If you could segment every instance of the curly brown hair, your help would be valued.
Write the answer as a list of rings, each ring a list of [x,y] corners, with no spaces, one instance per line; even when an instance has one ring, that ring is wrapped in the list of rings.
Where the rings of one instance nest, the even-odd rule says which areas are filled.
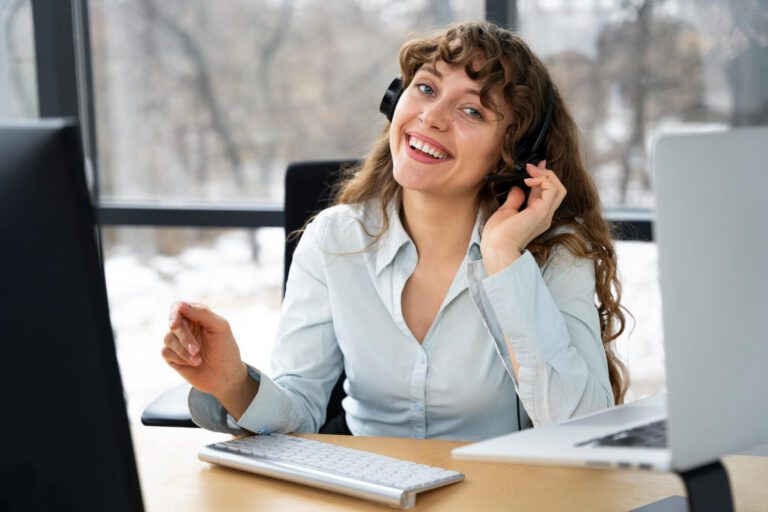
[[[400,50],[400,64],[404,87],[408,86],[417,70],[424,64],[440,61],[453,66],[462,66],[469,77],[481,84],[481,103],[489,108],[491,92],[500,90],[504,100],[513,110],[512,120],[504,136],[497,172],[510,172],[514,165],[515,144],[538,130],[544,115],[542,105],[546,104],[548,82],[552,84],[554,103],[551,122],[544,146],[548,168],[554,171],[568,192],[554,215],[550,228],[531,242],[527,248],[541,266],[556,247],[561,245],[577,257],[588,258],[594,262],[597,302],[602,340],[607,358],[611,386],[615,403],[623,403],[629,382],[628,370],[616,354],[613,342],[625,329],[625,318],[621,304],[621,284],[617,275],[617,261],[610,224],[603,218],[598,191],[583,163],[576,124],[544,65],[517,35],[489,22],[476,21],[457,24],[405,43]],[[386,210],[389,203],[400,198],[401,187],[394,179],[387,124],[361,165],[346,169],[332,196],[335,204],[353,204],[372,200],[379,205],[384,221],[381,231],[374,235],[374,243],[388,230]],[[483,187],[478,197],[483,219],[487,219],[500,205],[489,187]]]

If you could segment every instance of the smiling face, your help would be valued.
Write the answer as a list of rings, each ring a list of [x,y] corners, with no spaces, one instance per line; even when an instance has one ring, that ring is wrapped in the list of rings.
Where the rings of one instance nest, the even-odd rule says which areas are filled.
[[[493,108],[483,106],[479,97],[480,85],[468,77],[463,66],[451,66],[439,60],[434,67],[428,63],[420,67],[398,102],[389,132],[389,143],[393,161],[393,177],[404,189],[451,198],[474,198],[482,186],[483,177],[494,170],[499,160],[503,137],[511,119],[511,109],[502,101],[500,92],[496,91],[489,97]]]

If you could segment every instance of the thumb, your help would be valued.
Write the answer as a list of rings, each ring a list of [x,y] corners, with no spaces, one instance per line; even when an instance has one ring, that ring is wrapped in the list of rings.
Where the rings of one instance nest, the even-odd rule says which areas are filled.
[[[523,191],[520,187],[515,186],[509,191],[507,198],[503,204],[500,209],[504,209],[507,210],[511,209],[517,211],[522,205],[525,199],[525,195]]]

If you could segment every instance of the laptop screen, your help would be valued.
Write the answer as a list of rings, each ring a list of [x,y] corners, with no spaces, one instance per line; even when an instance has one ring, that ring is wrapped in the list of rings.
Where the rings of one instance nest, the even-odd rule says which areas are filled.
[[[77,127],[58,120],[0,125],[0,380],[3,392],[0,448],[0,510],[142,510],[142,503],[110,322],[102,267],[99,261],[92,209],[87,189]]]
[[[768,346],[766,342],[768,303],[768,274],[765,270],[768,254],[766,195],[768,188],[765,153],[768,131],[765,126],[716,132],[671,134],[660,138],[654,146],[653,165],[657,211],[655,230],[658,242],[669,416],[668,428],[673,468],[686,470],[768,441],[768,404],[759,394],[768,387]]]

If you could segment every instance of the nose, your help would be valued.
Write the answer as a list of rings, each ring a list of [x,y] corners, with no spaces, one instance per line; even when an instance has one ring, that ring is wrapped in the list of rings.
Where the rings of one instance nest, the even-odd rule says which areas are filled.
[[[423,124],[441,131],[445,130],[448,126],[450,113],[448,105],[441,101],[437,101],[425,106],[420,113],[419,118]]]

